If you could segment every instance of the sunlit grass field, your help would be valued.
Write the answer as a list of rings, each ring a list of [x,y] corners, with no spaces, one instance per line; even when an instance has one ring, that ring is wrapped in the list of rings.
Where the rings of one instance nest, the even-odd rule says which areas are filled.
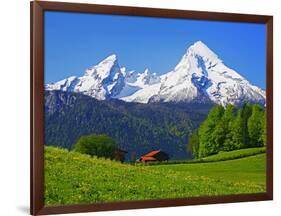
[[[266,176],[265,155],[264,151],[257,153],[253,156],[249,156],[233,160],[227,160],[225,155],[222,161],[185,164],[172,164],[148,166],[136,166],[93,157],[52,147],[45,147],[45,202],[46,206],[61,205],[91,203],[122,201],[190,197],[216,195],[222,195],[265,192],[265,178]],[[238,154],[233,152],[231,155]]]

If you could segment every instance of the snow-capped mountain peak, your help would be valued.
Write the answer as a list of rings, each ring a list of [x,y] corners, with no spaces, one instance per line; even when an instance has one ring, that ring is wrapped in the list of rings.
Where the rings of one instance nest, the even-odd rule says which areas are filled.
[[[254,102],[264,104],[265,102],[265,92],[261,89],[252,85],[243,77],[233,70],[224,65],[222,60],[210,49],[202,42],[198,41],[188,48],[187,51],[174,69],[168,73],[161,85],[161,88],[154,100],[159,101],[189,102],[194,101],[202,101],[209,100],[215,103],[223,105],[229,104],[240,104],[246,102]]]
[[[201,41],[197,41],[187,49],[186,53],[183,56],[180,61],[175,68],[175,70],[179,69],[181,67],[185,67],[189,66],[189,62],[190,58],[197,58],[202,60],[210,66],[217,64],[222,62],[214,52],[209,48]]]
[[[89,76],[93,75],[93,74],[98,72],[99,73],[98,75],[102,77],[106,77],[110,71],[110,67],[111,69],[114,65],[118,65],[118,60],[116,54],[112,54],[100,62],[96,65],[94,65],[85,70],[85,76]]]
[[[86,70],[84,75],[80,77],[73,79],[68,78],[64,80],[58,82],[54,84],[47,84],[46,87],[47,90],[58,90],[79,92],[96,98],[102,100],[115,96],[119,94],[125,84],[124,81],[125,78],[123,74],[125,73],[124,68],[121,71],[116,54],[114,54],[109,56],[96,65],[90,67]],[[66,82],[69,87],[64,88],[61,84]]]
[[[162,102],[196,102],[202,103],[207,101],[222,105],[231,104],[238,105],[245,102],[249,102],[265,104],[265,92],[258,87],[253,85],[238,73],[232,69],[228,68],[218,56],[205,44],[201,41],[198,41],[189,47],[174,69],[160,76],[155,73],[151,73],[149,69],[145,69],[143,72],[129,71],[124,67],[120,68],[116,54],[112,54],[97,64],[88,68],[83,76],[79,77],[70,77],[55,83],[46,85],[46,90],[58,90],[79,92],[96,98],[100,100],[115,98],[130,102],[138,102],[143,103],[164,101]]]
[[[201,41],[197,41],[191,46],[187,49],[187,53],[189,54],[198,55],[206,59],[203,60],[218,60],[218,56],[206,45]]]

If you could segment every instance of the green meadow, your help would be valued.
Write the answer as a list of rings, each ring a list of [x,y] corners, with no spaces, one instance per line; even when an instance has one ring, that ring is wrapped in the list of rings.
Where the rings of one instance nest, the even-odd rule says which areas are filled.
[[[222,195],[265,192],[266,188],[266,169],[265,148],[242,149],[230,152],[223,152],[216,155],[205,158],[201,161],[191,163],[150,165],[135,165],[117,162],[107,159],[103,159],[75,152],[53,147],[45,147],[45,203],[47,206],[91,203],[112,202],[117,201],[140,200],[174,198]]]

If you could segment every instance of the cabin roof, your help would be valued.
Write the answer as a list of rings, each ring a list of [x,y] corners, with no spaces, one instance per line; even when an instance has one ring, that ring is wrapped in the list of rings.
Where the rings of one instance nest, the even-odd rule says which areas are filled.
[[[142,157],[152,157],[161,151],[162,150],[157,150],[150,152],[147,154]]]
[[[152,161],[156,161],[157,159],[153,157],[145,156],[141,157],[143,159],[141,160],[149,161],[147,160]]]

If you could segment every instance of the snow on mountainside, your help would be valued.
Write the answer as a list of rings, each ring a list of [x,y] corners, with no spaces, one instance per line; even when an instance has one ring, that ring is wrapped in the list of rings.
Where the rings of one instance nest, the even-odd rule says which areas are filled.
[[[125,83],[126,83],[123,89],[120,93],[120,94],[115,97],[115,98],[119,98],[126,101],[132,95],[136,94],[141,90],[148,89],[156,84],[158,84],[159,85],[161,80],[159,76],[158,77],[156,73],[152,73],[147,69],[142,73],[138,73],[134,71],[131,71],[126,74],[125,79]],[[138,102],[146,103],[146,101],[143,101],[139,100]]]
[[[237,105],[247,102],[265,104],[265,92],[258,87],[252,85],[244,78],[236,72],[224,65],[222,60],[202,42],[198,41],[187,49],[180,61],[173,70],[163,75],[159,76],[155,73],[151,73],[147,68],[143,73],[138,73],[134,71],[128,71],[124,68],[120,68],[117,59],[116,55],[111,55],[97,65],[87,69],[83,77],[71,77],[53,84],[46,84],[46,90],[56,90],[80,92],[101,100],[112,98],[117,98],[129,102],[138,102],[142,103],[155,102],[200,102],[211,101],[217,104],[225,105],[230,103]]]

